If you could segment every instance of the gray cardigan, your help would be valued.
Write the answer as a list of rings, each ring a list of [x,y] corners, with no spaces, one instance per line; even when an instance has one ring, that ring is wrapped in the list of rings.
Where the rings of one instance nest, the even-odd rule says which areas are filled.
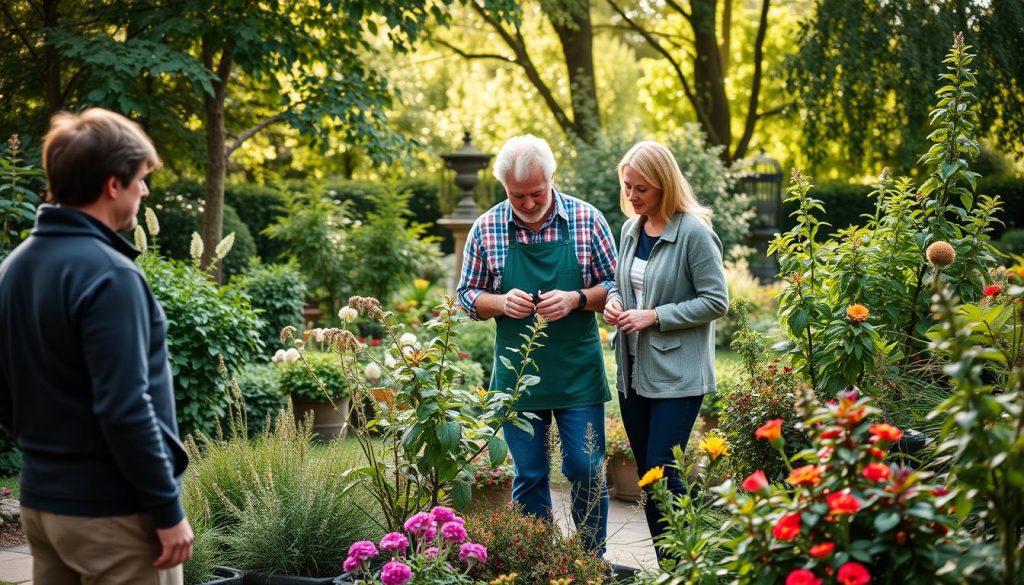
[[[678,211],[670,220],[651,253],[645,270],[643,307],[638,307],[629,280],[630,269],[635,257],[641,223],[639,217],[628,220],[622,228],[619,248],[620,254],[614,285],[606,302],[619,300],[624,310],[639,308],[656,310],[660,324],[640,331],[637,344],[636,387],[639,395],[651,398],[672,398],[704,395],[715,390],[714,321],[727,313],[729,304],[720,239],[697,216]],[[617,388],[622,393],[629,388],[626,369],[628,344],[616,334]]]

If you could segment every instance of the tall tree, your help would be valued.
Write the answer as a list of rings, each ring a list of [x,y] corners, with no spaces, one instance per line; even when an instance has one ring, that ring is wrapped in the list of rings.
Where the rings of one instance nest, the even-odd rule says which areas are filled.
[[[730,64],[727,59],[733,13],[730,0],[719,11],[718,0],[690,0],[687,5],[675,0],[653,3],[644,1],[606,0],[623,24],[655,52],[669,63],[686,98],[696,115],[696,119],[711,144],[723,146],[721,157],[727,162],[745,157],[759,119],[782,112],[778,107],[768,110],[759,109],[763,75],[764,43],[769,23],[768,19],[770,0],[762,0],[753,55],[754,73],[751,82],[745,112],[741,114],[744,121],[739,139],[734,140],[732,130],[733,114],[725,81],[728,76]],[[679,23],[683,23],[685,33],[679,30]]]
[[[811,161],[818,164],[831,152],[858,165],[863,163],[891,165],[907,173],[925,147],[923,139],[928,133],[928,109],[935,81],[944,71],[943,56],[954,34],[962,30],[977,54],[980,135],[989,138],[1007,151],[1024,156],[1024,54],[1024,3],[1019,0],[922,0],[913,2],[818,0],[813,15],[801,25],[797,51],[788,62],[787,84],[798,103],[805,122],[806,150]]]

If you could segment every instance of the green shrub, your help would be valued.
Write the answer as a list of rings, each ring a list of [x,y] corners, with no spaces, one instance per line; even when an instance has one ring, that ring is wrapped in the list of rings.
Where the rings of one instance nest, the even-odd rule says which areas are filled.
[[[329,179],[323,183],[322,188],[326,196],[332,200],[338,201],[350,207],[353,217],[364,220],[375,207],[374,198],[386,195],[389,191],[384,185],[375,182],[340,179]]]
[[[225,187],[225,203],[234,209],[253,237],[258,256],[265,262],[272,262],[279,259],[284,252],[284,248],[281,243],[270,238],[262,232],[266,227],[275,223],[284,214],[284,197],[279,190],[267,186],[244,183],[227,183]]]
[[[222,564],[222,552],[219,544],[220,532],[213,525],[209,507],[204,499],[197,494],[185,492],[182,498],[185,512],[194,533],[193,549],[192,556],[183,566],[184,578],[184,584],[197,584],[209,581],[214,578],[213,571],[214,566]],[[184,488],[185,490],[194,489],[195,483]]]
[[[462,372],[463,380],[463,385],[467,387],[481,387],[485,385],[487,381],[484,376],[484,370],[481,364],[469,358],[456,361],[455,366]]]
[[[20,473],[22,465],[22,458],[20,450],[14,441],[0,434],[0,476],[5,476],[16,475]]]
[[[1024,229],[1011,229],[1004,232],[1000,238],[995,244],[996,248],[1005,255],[1024,255]],[[1008,265],[1011,261],[1007,259],[1003,262]]]
[[[287,397],[278,392],[277,381],[278,367],[273,364],[253,362],[242,366],[237,373],[235,379],[245,405],[247,429],[250,436],[258,435],[264,428],[268,420],[273,420],[281,410],[285,409],[287,405]]]
[[[260,318],[264,323],[261,336],[266,350],[262,357],[269,359],[268,355],[277,349],[284,347],[280,341],[279,334],[284,327],[289,325],[298,327],[302,322],[302,310],[305,302],[306,290],[305,282],[296,262],[290,261],[286,264],[262,264],[258,258],[253,258],[246,273],[236,278],[232,282],[246,292],[252,302],[252,307],[258,311]]]
[[[139,263],[154,294],[166,314],[168,324],[167,339],[170,361],[173,374],[179,426],[184,435],[197,431],[212,432],[218,421],[226,415],[229,399],[226,385],[219,373],[218,357],[222,358],[229,375],[261,352],[260,321],[252,307],[249,298],[237,287],[230,285],[218,286],[190,262],[164,259],[148,252],[139,258]]]
[[[332,353],[326,353],[307,351],[304,355],[305,363],[301,360],[288,364],[280,363],[277,378],[277,390],[280,395],[299,397],[317,401],[325,401],[324,392],[310,373],[310,368],[325,385],[328,393],[333,400],[351,395],[351,391],[338,356]]]
[[[155,241],[163,255],[170,258],[182,260],[191,260],[190,250],[193,232],[201,233],[203,217],[203,196],[202,185],[189,181],[180,181],[160,190],[154,190],[147,199],[146,205],[154,210],[160,222],[161,230]],[[223,271],[226,276],[241,274],[247,268],[250,257],[256,255],[256,246],[251,233],[232,206],[225,204],[223,220],[223,235],[235,233],[235,242],[231,251],[223,261]],[[140,206],[139,217],[140,224],[144,225],[143,210]]]
[[[552,580],[566,578],[575,583],[603,582],[604,562],[593,554],[585,551],[578,535],[564,536],[557,525],[544,519],[524,514],[520,506],[513,505],[500,508],[488,514],[473,514],[466,518],[465,525],[470,540],[485,545],[488,551],[488,562],[475,568],[470,574],[477,580],[487,582],[503,574],[517,573],[515,583],[524,584],[547,583]]]
[[[470,359],[478,363],[483,368],[484,381],[489,381],[493,366],[495,338],[495,323],[492,318],[485,321],[468,320],[461,324],[458,330],[459,336],[458,342],[463,351],[467,353]]]
[[[398,185],[397,191],[409,194],[408,204],[411,221],[426,224],[425,235],[436,237],[440,243],[440,247],[443,254],[449,254],[454,252],[454,239],[451,231],[436,223],[443,215],[440,200],[440,185],[435,181],[423,179],[414,179]]]

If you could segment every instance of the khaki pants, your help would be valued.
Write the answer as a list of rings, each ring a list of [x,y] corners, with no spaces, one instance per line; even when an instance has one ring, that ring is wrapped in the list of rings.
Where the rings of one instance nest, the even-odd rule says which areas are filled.
[[[167,570],[158,570],[151,565],[159,554],[161,548],[150,516],[146,514],[100,517],[85,517],[56,514],[22,506],[21,519],[30,547],[33,560],[33,582],[40,585],[183,585],[182,566]]]

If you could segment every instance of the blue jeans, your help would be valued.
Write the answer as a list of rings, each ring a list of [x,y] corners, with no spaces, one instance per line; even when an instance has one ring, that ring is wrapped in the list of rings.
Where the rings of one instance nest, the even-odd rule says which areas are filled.
[[[641,396],[631,389],[628,397],[619,392],[619,401],[624,427],[637,464],[639,478],[651,468],[675,463],[671,448],[677,444],[685,448],[703,400],[703,396],[676,398],[652,399]],[[655,543],[666,528],[653,497],[647,497],[645,505],[645,517]],[[684,494],[683,484],[676,469],[666,466],[665,471],[670,490],[677,495]],[[658,558],[662,557],[661,547],[655,547]]]
[[[571,482],[572,517],[586,549],[603,557],[607,532],[608,498],[603,466],[605,455],[605,435],[604,404],[553,410],[530,411],[539,416],[540,420],[530,420],[534,431],[533,437],[511,424],[504,425],[503,432],[514,462],[513,500],[523,506],[526,513],[546,518],[552,518],[552,506],[549,478],[550,461],[547,438],[552,419],[556,421],[561,443],[562,471]],[[593,433],[588,441],[588,429]]]

